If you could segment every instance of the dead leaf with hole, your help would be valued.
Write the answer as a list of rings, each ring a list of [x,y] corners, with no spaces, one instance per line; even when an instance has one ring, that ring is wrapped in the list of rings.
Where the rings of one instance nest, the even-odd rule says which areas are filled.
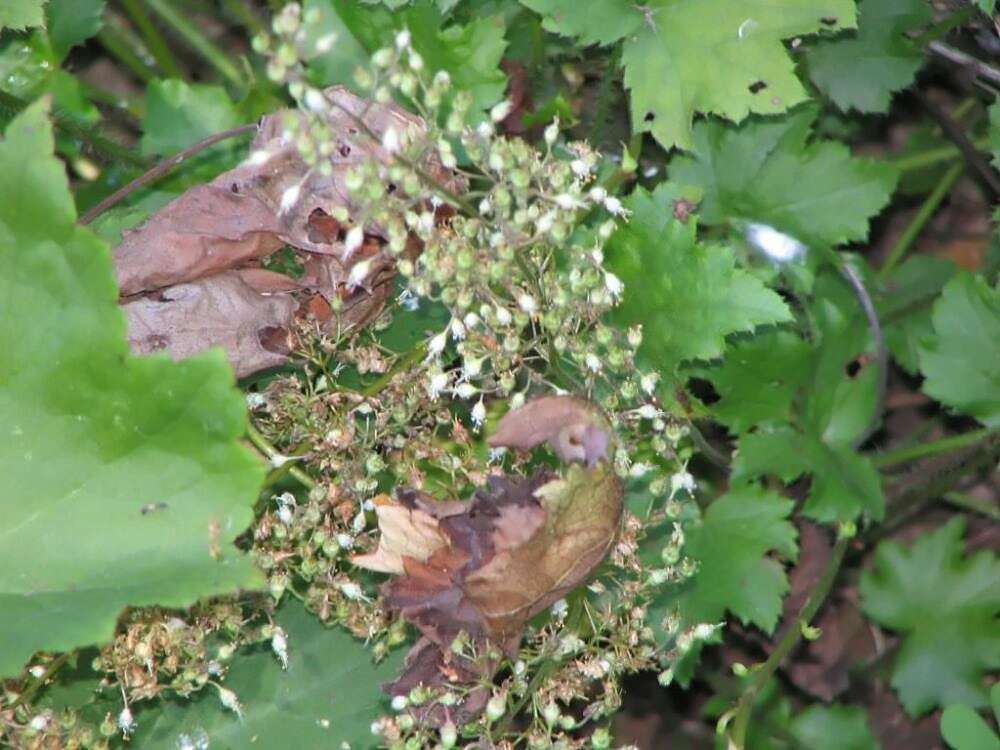
[[[412,490],[399,491],[396,503],[376,509],[382,534],[377,551],[353,558],[356,565],[398,575],[384,586],[384,602],[421,630],[423,637],[409,654],[404,674],[387,688],[394,695],[402,695],[421,682],[430,687],[468,686],[494,674],[501,653],[515,654],[526,622],[586,581],[604,559],[614,541],[622,515],[623,489],[610,461],[612,429],[600,410],[587,400],[567,395],[536,399],[504,416],[489,443],[528,451],[546,441],[563,461],[575,461],[561,473],[541,469],[529,477],[497,476],[467,504],[441,503]],[[485,701],[479,687],[449,713],[453,722],[467,721],[481,711]],[[480,656],[478,662],[453,652],[450,644],[463,632]],[[421,711],[422,718],[441,724],[446,719],[440,705]]]
[[[137,353],[166,348],[177,359],[218,344],[224,347],[238,374],[243,375],[286,361],[285,355],[258,348],[249,332],[269,327],[290,330],[286,308],[290,297],[281,302],[254,298],[231,277],[208,283],[225,272],[258,262],[286,244],[303,253],[307,276],[293,293],[299,317],[315,317],[327,330],[366,325],[376,317],[390,297],[396,266],[383,250],[383,236],[378,225],[367,226],[363,248],[349,255],[344,246],[345,227],[333,217],[341,207],[355,214],[345,183],[349,171],[371,160],[387,165],[392,157],[381,145],[382,136],[390,126],[401,132],[424,129],[424,121],[393,104],[378,104],[355,96],[340,86],[323,92],[331,106],[325,124],[333,140],[327,170],[306,164],[298,151],[290,124],[305,125],[303,113],[282,110],[264,118],[246,161],[205,185],[194,187],[150,217],[141,227],[127,233],[113,254],[124,307],[136,334],[130,338]],[[441,165],[435,153],[421,167],[450,190],[462,190],[462,182]],[[195,283],[181,290],[150,295],[151,291]],[[204,321],[183,317],[205,315]],[[298,196],[291,206],[286,198]]]

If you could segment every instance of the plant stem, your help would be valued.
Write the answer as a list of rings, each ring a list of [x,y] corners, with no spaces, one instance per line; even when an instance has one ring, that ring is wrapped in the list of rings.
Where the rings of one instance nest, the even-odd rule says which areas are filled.
[[[908,447],[874,456],[873,463],[877,468],[884,469],[923,458],[949,452],[975,444],[987,438],[994,433],[995,429],[985,428],[956,435],[930,442]]]
[[[204,139],[183,150],[177,154],[160,162],[134,180],[101,201],[89,210],[80,218],[79,223],[83,225],[89,224],[106,211],[119,203],[135,191],[153,182],[166,174],[178,165],[187,159],[222,141],[248,133],[252,132],[257,129],[257,124],[248,124],[215,134]]]
[[[246,89],[246,83],[238,68],[221,49],[200,30],[166,0],[144,0],[192,49],[199,53],[220,75],[236,88],[242,91]]]
[[[167,76],[182,79],[187,79],[166,41],[153,22],[140,0],[120,0],[122,6],[129,17],[140,32],[149,51],[159,66]]]
[[[900,262],[925,226],[932,217],[941,203],[952,187],[965,170],[964,162],[953,164],[925,200],[916,214],[890,251],[888,256],[878,273],[879,279],[885,279]]]
[[[248,422],[246,431],[248,440],[270,461],[276,458],[287,458],[276,449],[252,423]],[[294,478],[305,487],[310,490],[316,487],[317,482],[313,479],[301,469],[295,466],[291,466],[288,470],[288,474]]]
[[[133,123],[142,119],[144,109],[142,101],[130,95],[108,90],[78,79],[81,90],[88,99],[95,103],[119,110],[119,114],[127,115]]]
[[[995,68],[955,48],[938,41],[931,41],[927,46],[928,50],[937,55],[954,63],[970,69],[978,76],[989,81],[993,86],[1000,85],[1000,69]]]
[[[75,651],[67,651],[54,658],[46,667],[45,672],[38,678],[22,693],[14,704],[13,708],[24,705],[30,705],[37,694],[45,684],[49,680],[53,677],[72,656]]]
[[[70,118],[62,116],[57,113],[53,112],[51,117],[56,129],[71,137],[79,139],[95,152],[103,156],[105,161],[115,161],[124,162],[132,166],[143,168],[148,166],[148,162],[126,147],[102,135],[93,128],[84,126]],[[24,110],[29,105],[25,101],[0,89],[0,109],[8,110],[15,115]]]
[[[108,52],[144,83],[148,84],[157,77],[157,71],[144,59],[142,54],[136,50],[137,40],[132,38],[124,29],[109,20],[97,34],[97,40]]]
[[[754,671],[752,680],[736,706],[730,738],[733,747],[742,750],[745,746],[746,735],[755,700],[760,692],[779,667],[786,656],[797,646],[801,639],[803,627],[809,624],[827,598],[841,567],[851,537],[843,534],[834,545],[831,557],[821,578],[784,636],[765,662],[757,667]]]
[[[965,493],[953,491],[944,494],[943,499],[950,504],[960,509],[986,516],[994,521],[1000,521],[1000,510],[995,503],[990,503]]]
[[[948,145],[888,160],[888,162],[903,172],[920,170],[940,163],[952,161],[962,156],[961,152],[956,146]],[[989,138],[985,136],[971,142],[978,149],[984,149],[989,147]]]

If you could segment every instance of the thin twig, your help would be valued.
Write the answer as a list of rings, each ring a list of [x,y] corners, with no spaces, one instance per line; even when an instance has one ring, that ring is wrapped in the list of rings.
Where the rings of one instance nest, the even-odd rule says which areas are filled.
[[[173,156],[160,162],[143,174],[104,199],[85,213],[78,222],[83,225],[89,224],[103,213],[119,203],[134,192],[164,176],[179,164],[222,141],[255,131],[259,126],[255,123],[241,126],[211,135],[192,145]]]
[[[918,91],[917,96],[922,105],[938,124],[942,131],[958,148],[969,165],[982,179],[990,189],[994,198],[1000,197],[1000,176],[985,157],[978,150],[965,134],[961,125],[951,116],[924,94]]]
[[[43,674],[34,681],[18,698],[12,707],[15,708],[24,705],[30,705],[39,691],[69,660],[75,652],[73,651],[68,651],[61,654],[48,663]]]
[[[803,635],[803,630],[817,613],[829,594],[840,570],[851,536],[841,534],[834,546],[831,557],[818,583],[781,640],[764,663],[755,668],[751,682],[737,703],[733,716],[730,738],[733,747],[742,750],[745,746],[746,735],[749,722],[757,696],[784,660],[797,646]]]
[[[978,76],[987,80],[996,85],[1000,85],[1000,70],[991,66],[968,54],[939,41],[932,41],[926,46],[929,51],[949,61],[970,69]]]
[[[933,190],[927,197],[911,221],[890,251],[878,274],[880,280],[888,277],[905,255],[927,223],[933,216],[939,206],[954,184],[965,171],[965,165],[963,161],[953,165],[941,178]]]
[[[985,428],[960,434],[882,454],[873,457],[873,464],[878,468],[883,469],[892,467],[926,457],[954,451],[974,444],[986,439],[997,430]]]

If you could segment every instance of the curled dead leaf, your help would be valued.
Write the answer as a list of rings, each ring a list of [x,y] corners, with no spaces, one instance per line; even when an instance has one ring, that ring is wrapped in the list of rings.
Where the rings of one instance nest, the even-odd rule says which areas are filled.
[[[454,639],[464,632],[481,654],[516,652],[526,622],[583,583],[603,561],[617,535],[623,507],[623,488],[610,463],[611,429],[598,408],[587,400],[569,396],[553,396],[532,401],[503,419],[490,444],[526,449],[547,441],[563,459],[575,461],[561,475],[545,469],[529,477],[492,477],[487,488],[476,493],[469,504],[439,503],[410,489],[397,492],[398,503],[378,507],[381,540],[375,553],[353,558],[358,565],[398,576],[384,586],[384,602],[421,630],[423,637],[410,654],[404,674],[387,688],[394,695],[404,694],[418,682],[431,686],[474,683],[494,672],[499,660],[487,656],[475,664],[449,649]],[[451,714],[469,720],[482,708],[477,699],[459,705]],[[422,718],[437,722],[441,716],[430,709]]]

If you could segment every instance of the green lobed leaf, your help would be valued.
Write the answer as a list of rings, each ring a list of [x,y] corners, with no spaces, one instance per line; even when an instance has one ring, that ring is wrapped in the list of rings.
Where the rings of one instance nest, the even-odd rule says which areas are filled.
[[[868,724],[866,711],[862,707],[833,704],[829,706],[814,704],[795,716],[790,723],[789,732],[801,747],[813,750],[878,750],[879,745],[874,737]]]
[[[586,45],[595,44],[605,45],[613,43],[638,30],[645,23],[642,8],[637,4],[612,0],[599,0],[588,3],[587,12],[581,12],[581,5],[575,0],[521,0],[522,4],[543,16],[543,27],[548,31],[577,38],[580,44]]]
[[[247,557],[236,552],[231,543],[249,524],[265,468],[238,442],[245,430],[245,405],[221,351],[176,364],[163,357],[138,358],[128,355],[123,314],[119,311],[109,248],[86,228],[78,227],[63,165],[52,156],[54,139],[41,102],[14,119],[0,150],[0,258],[5,272],[0,279],[0,423],[6,432],[0,451],[6,490],[0,503],[4,520],[0,553],[0,675],[15,674],[35,650],[68,650],[111,638],[119,611],[127,605],[188,606],[201,597],[261,585],[263,579]]]
[[[922,342],[934,335],[931,314],[933,300],[940,295],[942,288],[959,271],[954,263],[943,257],[922,253],[910,258],[895,270],[886,281],[886,290],[880,301],[878,312],[884,329],[886,342],[897,362],[911,374],[917,374],[919,367],[919,349]]]
[[[925,0],[860,0],[857,32],[847,32],[838,38],[818,40],[807,50],[806,57],[810,77],[817,87],[843,111],[854,110],[866,113],[884,113],[888,111],[892,93],[911,85],[924,60],[924,52],[906,34],[929,22],[933,16],[931,5]]]
[[[777,114],[808,98],[782,41],[818,32],[852,28],[855,24],[855,8],[853,0],[651,0],[643,5],[626,0],[590,0],[585,9],[566,0],[527,0],[526,5],[546,14],[546,27],[563,34],[580,36],[582,41],[607,43],[624,36],[622,55],[625,86],[630,90],[633,131],[651,132],[663,147],[693,148],[691,125],[695,113],[710,113],[738,122],[751,113]]]
[[[876,622],[901,634],[902,643],[894,663],[891,682],[908,713],[914,716],[923,714],[938,706],[956,703],[978,708],[988,703],[983,681],[984,673],[1000,668],[1000,630],[996,625],[1000,610],[1000,562],[992,551],[984,550],[968,556],[963,554],[964,517],[956,517],[936,531],[924,535],[908,548],[890,540],[877,547],[873,568],[863,574],[860,584],[863,610]]]
[[[756,432],[742,435],[738,442],[738,452],[733,467],[733,480],[745,480],[764,475],[774,475],[787,483],[807,474],[812,476],[809,496],[802,510],[803,514],[819,522],[851,521],[863,513],[877,520],[884,515],[884,501],[880,477],[869,459],[857,453],[849,446],[831,445],[820,440],[814,434],[797,430],[790,425],[761,426]]]
[[[44,23],[44,16],[43,7],[45,0],[4,0],[0,5],[0,29],[7,28],[22,29],[28,27],[39,26]]]
[[[745,624],[751,623],[769,633],[773,632],[781,612],[781,600],[790,588],[783,565],[771,556],[775,553],[791,561],[797,557],[797,531],[788,519],[794,506],[792,501],[754,486],[734,487],[710,505],[701,524],[688,529],[685,553],[699,562],[698,571],[675,601],[687,624],[719,622],[729,610]]]
[[[670,376],[681,361],[719,357],[724,352],[726,335],[752,329],[756,326],[791,320],[791,313],[780,297],[747,272],[737,268],[732,250],[726,247],[698,243],[694,220],[684,224],[674,218],[665,196],[669,191],[669,185],[651,194],[639,188],[623,202],[632,215],[609,241],[607,251],[609,265],[625,284],[624,298],[614,315],[621,324],[643,324],[644,336],[641,351],[665,376]]]
[[[951,705],[944,709],[941,718],[941,733],[948,745],[956,750],[1000,750],[1000,739],[983,718],[970,707],[963,705]]]
[[[832,141],[808,141],[816,110],[810,106],[780,119],[752,120],[735,127],[713,119],[695,124],[690,153],[671,160],[670,175],[675,182],[701,187],[705,193],[699,212],[702,222],[710,224],[744,220],[770,225],[803,241],[831,245],[867,239],[870,218],[888,204],[897,180],[897,170],[890,164],[852,156],[844,144]]]
[[[60,61],[64,59],[71,48],[97,34],[103,23],[102,17],[106,0],[47,0],[46,8],[47,26],[49,39],[55,54]]]
[[[1000,287],[990,287],[982,276],[961,271],[946,285],[932,312],[934,335],[924,341],[919,353],[920,368],[925,376],[923,390],[932,397],[950,407],[973,416],[988,427],[1000,427]]]
[[[276,623],[284,629],[288,643],[288,670],[283,670],[271,650],[260,648],[234,659],[225,679],[224,687],[235,692],[241,704],[242,719],[223,707],[215,690],[207,688],[188,700],[164,701],[137,714],[138,729],[133,742],[146,750],[177,750],[185,738],[222,750],[241,748],[317,750],[342,747],[345,742],[356,750],[375,747],[378,743],[370,730],[371,723],[388,709],[379,685],[395,676],[401,668],[403,651],[399,649],[379,665],[373,665],[370,650],[341,628],[325,626],[297,602],[288,601],[279,612]]]
[[[209,84],[190,84],[178,79],[152,81],[147,90],[145,115],[143,121],[142,153],[149,154],[170,155],[211,135],[235,127],[241,123],[240,114],[223,87]]]
[[[713,414],[734,433],[744,432],[761,423],[774,421],[785,422],[791,419],[792,403],[797,391],[806,381],[809,374],[812,350],[809,344],[794,332],[780,329],[762,330],[748,339],[738,339],[732,343],[719,366],[701,371],[704,376],[710,379],[721,399],[712,406]]]

